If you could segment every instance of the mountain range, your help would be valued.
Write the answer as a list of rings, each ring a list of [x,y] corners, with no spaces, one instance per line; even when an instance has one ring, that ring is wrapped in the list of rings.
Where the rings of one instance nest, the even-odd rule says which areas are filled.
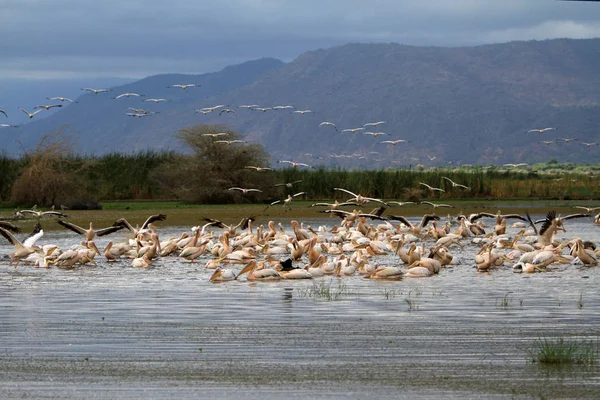
[[[261,143],[272,156],[272,166],[279,160],[301,161],[312,165],[339,165],[345,167],[380,168],[403,165],[492,164],[547,161],[552,158],[562,162],[598,162],[600,145],[583,145],[600,141],[600,77],[596,71],[600,61],[600,39],[557,39],[541,41],[514,42],[472,47],[419,47],[396,44],[352,44],[306,52],[288,63],[273,58],[265,58],[227,67],[217,72],[199,75],[166,74],[153,76],[111,88],[111,93],[83,93],[76,104],[68,104],[43,119],[45,111],[36,115],[32,122],[0,131],[10,137],[3,142],[4,150],[11,154],[33,147],[43,134],[61,129],[74,138],[79,153],[100,154],[115,151],[131,153],[148,149],[163,150],[184,150],[175,136],[179,129],[198,124],[222,124],[237,130],[249,140]],[[130,108],[143,108],[157,113],[142,117],[129,116]],[[223,106],[205,114],[194,110],[218,105]],[[139,93],[146,96],[113,98],[127,92]],[[191,83],[201,86],[184,89],[170,86]],[[150,98],[166,98],[167,102],[156,103],[145,101]],[[380,142],[399,139],[408,141],[396,144]],[[542,133],[529,131],[543,128],[553,128]],[[352,133],[343,129],[365,128]],[[370,122],[382,122],[376,126],[364,126]],[[366,132],[383,132],[378,137]],[[271,109],[289,105],[295,108]],[[255,105],[251,110],[240,105]]]

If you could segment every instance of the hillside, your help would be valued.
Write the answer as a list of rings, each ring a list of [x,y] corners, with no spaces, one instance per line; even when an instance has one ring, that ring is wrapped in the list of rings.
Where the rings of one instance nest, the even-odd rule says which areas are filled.
[[[516,42],[461,48],[418,47],[393,44],[353,44],[307,52],[287,64],[271,59],[264,59],[229,67],[219,72],[196,76],[158,75],[116,88],[111,94],[86,94],[80,98],[80,103],[69,106],[42,120],[20,127],[19,139],[30,145],[44,133],[65,125],[77,137],[81,152],[102,153],[115,150],[136,151],[150,147],[159,149],[178,148],[172,136],[178,129],[198,123],[222,123],[237,129],[249,139],[263,143],[274,159],[292,159],[313,164],[376,167],[422,163],[426,165],[525,162],[533,163],[555,158],[561,161],[589,162],[598,160],[600,146],[585,147],[581,142],[600,142],[600,79],[596,70],[600,62],[600,39]],[[337,133],[332,126],[318,127],[322,121],[333,121],[339,129],[360,127],[370,121],[387,121],[370,131],[384,131],[386,135],[375,137],[361,133]],[[292,104],[297,110],[308,109],[314,111],[303,115],[286,110],[260,112],[237,107],[243,104],[258,104],[264,107]],[[146,104],[138,98],[110,99],[115,95],[129,91],[143,93],[148,96],[170,98],[170,103]],[[194,113],[197,108],[226,104],[236,112],[220,115],[216,112],[205,115]],[[150,117],[134,118],[126,116],[127,107],[141,107],[161,112]],[[203,87],[184,90],[166,87],[175,83],[199,83]],[[394,146],[379,143],[391,139],[411,140]],[[556,128],[543,134],[526,132],[532,128]],[[567,144],[557,138],[579,138]],[[542,140],[557,141],[543,145]]]

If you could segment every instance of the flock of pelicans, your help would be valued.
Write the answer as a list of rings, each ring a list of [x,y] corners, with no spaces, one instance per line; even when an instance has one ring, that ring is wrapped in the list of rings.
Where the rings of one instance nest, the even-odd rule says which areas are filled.
[[[205,218],[205,225],[195,226],[175,237],[161,238],[158,223],[167,219],[165,214],[152,215],[140,226],[135,227],[122,217],[106,228],[96,229],[91,221],[87,229],[64,220],[69,216],[57,211],[21,210],[20,215],[28,214],[39,220],[34,230],[23,242],[16,238],[20,228],[7,221],[0,221],[0,234],[14,246],[9,265],[25,264],[45,268],[53,267],[71,269],[95,263],[100,257],[109,262],[128,262],[132,267],[149,268],[158,260],[174,259],[193,263],[201,259],[207,269],[214,270],[209,281],[216,282],[243,279],[250,281],[264,281],[286,279],[307,279],[330,275],[338,277],[361,275],[366,278],[396,280],[406,277],[427,277],[438,273],[446,266],[475,264],[477,271],[484,272],[511,266],[514,271],[530,273],[545,271],[555,264],[568,263],[596,267],[600,251],[593,242],[576,237],[559,241],[554,237],[559,231],[566,232],[565,221],[575,218],[587,218],[590,214],[578,213],[562,217],[552,210],[542,219],[534,222],[529,215],[480,213],[468,215],[450,216],[442,223],[439,216],[426,213],[418,223],[400,215],[384,215],[389,203],[383,204],[369,213],[355,210],[351,212],[338,209],[339,203],[315,203],[330,206],[323,212],[341,217],[341,223],[328,228],[324,225],[314,229],[292,219],[289,230],[272,221],[258,227],[253,217],[245,218],[236,225],[226,225],[217,220]],[[57,223],[81,236],[82,240],[67,250],[53,244],[38,245],[44,234],[40,221],[55,218]],[[129,230],[129,238],[121,242],[109,241],[102,252],[96,245],[95,239],[122,230]],[[382,201],[353,194],[346,204],[361,207],[372,201]],[[459,259],[452,254],[452,246],[474,250],[472,256],[462,251]],[[513,234],[507,234],[507,221],[511,219],[518,221],[510,225]],[[577,206],[590,213],[600,208]],[[592,222],[600,227],[600,212]],[[483,221],[488,218],[495,221],[489,228]]]

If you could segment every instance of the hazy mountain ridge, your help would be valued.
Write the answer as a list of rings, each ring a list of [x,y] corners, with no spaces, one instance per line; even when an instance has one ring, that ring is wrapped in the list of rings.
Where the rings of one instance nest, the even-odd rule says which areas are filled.
[[[157,75],[116,88],[109,94],[86,94],[80,98],[80,103],[64,108],[49,117],[19,128],[19,136],[24,143],[34,143],[42,134],[67,125],[78,138],[81,151],[101,154],[112,150],[135,151],[150,147],[159,149],[180,148],[172,136],[178,129],[198,123],[219,123],[229,125],[264,145],[275,160],[292,158],[316,164],[335,164],[376,167],[397,164],[456,162],[479,164],[546,160],[553,157],[563,161],[595,161],[600,153],[600,146],[587,148],[576,142],[547,146],[537,141],[578,136],[581,141],[594,142],[600,140],[600,80],[595,69],[600,63],[600,40],[565,40],[510,43],[460,48],[418,47],[393,44],[353,44],[307,52],[287,64],[273,59],[263,59],[228,67],[218,72],[196,76],[182,75]],[[360,127],[370,121],[387,121],[373,130],[387,132],[385,136],[374,137],[360,133],[338,133],[331,127],[318,127],[322,121],[335,122],[339,129]],[[289,104],[314,111],[303,115],[288,111],[254,111],[238,108],[241,104],[258,104],[263,107]],[[155,104],[132,98],[113,100],[109,97],[129,91],[143,93],[150,97],[168,97],[171,102]],[[219,116],[218,111],[205,115],[193,113],[196,108],[226,104],[236,112]],[[126,116],[127,107],[147,108],[161,113],[150,117],[134,118]],[[175,83],[199,83],[202,88],[176,89],[166,87]],[[383,145],[380,141],[400,138],[412,141],[397,146]],[[525,133],[528,129],[550,127],[557,129],[543,134]],[[330,156],[356,154],[351,160]]]

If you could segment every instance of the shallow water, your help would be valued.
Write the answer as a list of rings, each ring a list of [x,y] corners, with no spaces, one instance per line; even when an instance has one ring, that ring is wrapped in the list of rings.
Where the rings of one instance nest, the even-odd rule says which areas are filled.
[[[112,265],[99,260],[98,265],[69,270],[8,267],[6,259],[0,263],[0,341],[0,398],[242,398],[441,398],[597,398],[600,391],[600,368],[596,365],[548,369],[527,361],[527,352],[540,337],[598,341],[600,334],[600,269],[569,265],[555,266],[551,272],[527,275],[513,273],[510,266],[479,274],[473,267],[474,244],[453,253],[463,261],[433,277],[387,282],[368,280],[361,277],[250,283],[243,280],[212,285],[208,280],[212,272],[203,268],[208,256],[193,264],[172,258],[158,259],[149,270],[131,268],[126,260]],[[566,221],[567,234],[598,242],[600,229],[586,220]],[[56,243],[66,249],[79,240],[69,231],[47,232],[40,243]],[[190,227],[168,227],[160,229],[161,237],[177,236]],[[306,221],[314,226],[339,222],[328,218]],[[378,257],[379,263],[396,263],[395,256]],[[0,254],[9,254],[13,249],[2,242]],[[111,239],[97,239],[99,249]]]

